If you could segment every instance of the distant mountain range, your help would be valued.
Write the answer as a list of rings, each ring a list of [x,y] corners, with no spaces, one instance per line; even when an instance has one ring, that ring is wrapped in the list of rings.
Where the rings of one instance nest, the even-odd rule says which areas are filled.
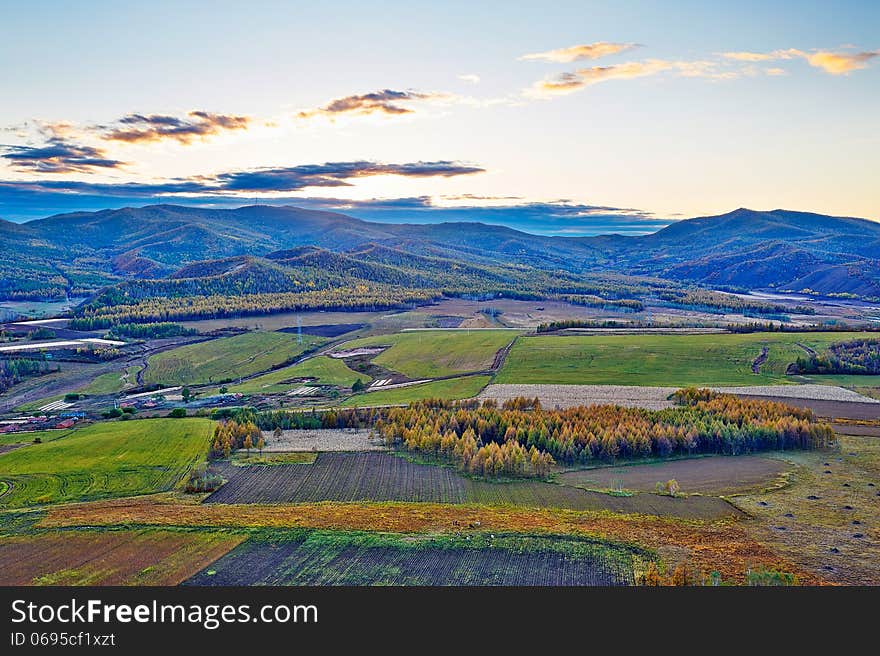
[[[92,294],[109,285],[141,289],[143,294],[161,295],[185,288],[188,293],[247,293],[247,289],[295,290],[307,279],[314,286],[338,284],[342,278],[407,286],[457,290],[549,288],[580,293],[580,280],[619,276],[666,280],[719,288],[770,289],[880,297],[880,222],[783,210],[763,211],[739,209],[724,215],[683,220],[646,236],[552,237],[531,235],[505,227],[480,223],[390,224],[367,222],[342,214],[289,207],[251,206],[228,210],[158,205],[146,207],[59,215],[22,224],[0,221],[0,298],[33,298]]]

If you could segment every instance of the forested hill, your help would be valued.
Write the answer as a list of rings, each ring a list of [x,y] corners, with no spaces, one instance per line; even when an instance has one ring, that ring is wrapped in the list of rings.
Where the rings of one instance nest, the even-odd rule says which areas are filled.
[[[600,293],[608,280],[639,278],[642,285],[663,285],[657,279],[741,289],[771,288],[798,291],[808,289],[822,294],[846,293],[864,297],[880,297],[880,222],[780,210],[765,212],[739,209],[725,215],[680,221],[656,233],[638,237],[609,236],[574,238],[531,235],[505,227],[478,223],[386,224],[367,222],[339,213],[260,205],[225,210],[161,205],[59,215],[22,224],[0,221],[0,298],[54,298],[68,294],[90,296],[110,286],[109,294],[137,297],[199,293],[237,294],[292,291],[366,282],[402,288],[461,293],[519,291],[541,292],[552,287],[558,293]]]

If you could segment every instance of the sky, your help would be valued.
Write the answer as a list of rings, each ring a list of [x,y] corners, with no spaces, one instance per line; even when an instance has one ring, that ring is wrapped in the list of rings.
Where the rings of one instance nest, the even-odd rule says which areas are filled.
[[[0,2],[0,218],[18,222],[62,212],[162,203],[229,207],[258,202],[337,210],[370,220],[401,222],[477,220],[547,234],[645,233],[682,218],[724,213],[739,207],[779,208],[880,219],[880,3],[870,0],[843,2],[346,2]]]

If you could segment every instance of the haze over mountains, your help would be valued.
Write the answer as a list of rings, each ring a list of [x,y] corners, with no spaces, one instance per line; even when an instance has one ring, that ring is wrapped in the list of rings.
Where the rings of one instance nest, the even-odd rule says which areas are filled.
[[[157,205],[148,207],[65,214],[19,224],[1,221],[0,294],[3,298],[33,298],[61,293],[90,294],[105,286],[141,280],[175,281],[249,276],[277,282],[281,290],[303,270],[315,277],[328,270],[366,280],[413,286],[456,287],[456,278],[478,279],[501,286],[529,276],[577,280],[580,275],[597,273],[648,276],[715,287],[751,289],[811,290],[823,294],[845,293],[865,297],[880,296],[880,222],[782,210],[760,212],[741,208],[727,214],[681,221],[646,236],[552,237],[531,235],[501,226],[478,223],[390,224],[367,222],[343,214],[290,207],[250,206],[230,210]]]

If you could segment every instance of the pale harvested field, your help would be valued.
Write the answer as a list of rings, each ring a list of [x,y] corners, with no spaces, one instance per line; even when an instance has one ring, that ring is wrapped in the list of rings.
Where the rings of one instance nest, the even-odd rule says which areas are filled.
[[[760,396],[770,396],[782,399],[786,398],[823,401],[835,401],[861,403],[880,404],[880,401],[862,395],[854,391],[840,387],[828,385],[805,384],[799,385],[751,386],[716,388],[720,391],[739,395]]]
[[[370,439],[370,431],[362,429],[358,431],[343,429],[316,429],[312,430],[290,430],[282,431],[282,435],[278,438],[274,437],[271,432],[264,432],[265,446],[263,452],[356,451],[370,451],[385,450],[384,445],[378,440]]]
[[[559,407],[564,408],[597,404],[616,404],[629,407],[640,407],[648,409],[660,409],[672,407],[673,403],[666,398],[677,390],[673,387],[650,387],[599,385],[550,385],[536,384],[526,385],[504,384],[494,384],[486,387],[479,396],[480,400],[493,399],[500,403],[510,399],[522,396],[531,398],[537,396],[545,407]]]
[[[493,399],[500,403],[519,396],[538,397],[545,407],[559,407],[563,408],[596,404],[614,404],[630,407],[638,407],[654,410],[672,407],[673,403],[667,399],[677,388],[673,387],[620,386],[609,385],[494,384],[486,387],[479,396],[480,400]],[[740,395],[771,397],[782,402],[800,399],[807,400],[875,404],[880,402],[840,387],[821,385],[776,385],[772,386],[718,387],[716,391]]]

